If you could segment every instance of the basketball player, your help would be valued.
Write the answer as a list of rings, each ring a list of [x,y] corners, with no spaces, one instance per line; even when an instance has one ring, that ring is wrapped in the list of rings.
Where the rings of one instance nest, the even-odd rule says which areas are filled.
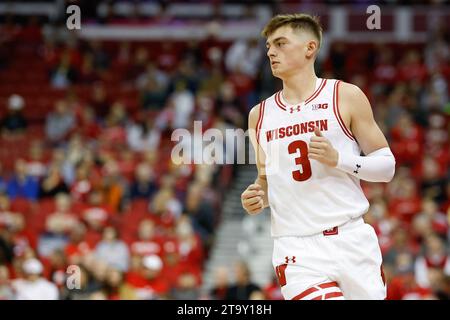
[[[386,289],[382,267],[382,258],[376,234],[371,226],[364,223],[362,216],[367,212],[369,204],[360,186],[360,179],[375,182],[389,182],[395,173],[395,160],[386,139],[374,120],[370,104],[364,93],[356,86],[339,80],[318,78],[314,71],[314,63],[321,45],[322,30],[317,18],[304,14],[276,15],[261,32],[267,39],[267,54],[271,64],[273,75],[283,80],[283,89],[251,109],[249,116],[250,139],[255,150],[258,173],[257,179],[241,195],[242,206],[250,214],[258,214],[266,207],[271,207],[271,232],[274,239],[273,263],[284,299],[386,299]]]

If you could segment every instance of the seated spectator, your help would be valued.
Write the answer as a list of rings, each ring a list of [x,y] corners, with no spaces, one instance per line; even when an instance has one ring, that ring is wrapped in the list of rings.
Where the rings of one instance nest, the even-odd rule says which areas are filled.
[[[103,236],[102,240],[98,243],[95,250],[95,254],[96,258],[104,262],[109,266],[117,269],[123,272],[127,271],[129,266],[129,251],[127,246],[119,237],[117,231],[114,227],[106,227],[103,232]]]
[[[191,218],[195,230],[200,236],[206,248],[208,248],[211,243],[211,239],[214,229],[214,209],[211,202],[204,198],[204,189],[203,185],[197,182],[193,182],[189,187],[185,203],[185,207],[184,209]]]
[[[30,147],[29,152],[29,156],[27,160],[27,170],[31,176],[35,177],[39,180],[44,177],[47,171],[47,164],[44,158],[44,146],[42,141],[33,141]]]
[[[58,300],[59,296],[58,289],[56,285],[42,277],[43,267],[42,263],[37,259],[29,259],[24,261],[22,268],[25,275],[24,279],[19,278],[13,281],[12,285],[16,293],[16,299],[21,300]]]
[[[90,178],[90,174],[89,166],[84,163],[80,163],[75,170],[75,181],[71,184],[70,193],[74,201],[81,202],[86,202],[91,191],[92,191],[93,185]]]
[[[166,86],[162,85],[152,78],[148,80],[144,88],[141,92],[141,103],[145,110],[152,111],[159,111],[163,109],[165,105],[167,98],[167,90]]]
[[[159,69],[151,62],[149,62],[146,67],[146,70],[141,75],[140,74],[136,80],[136,86],[140,89],[142,89],[147,86],[149,82],[153,81],[160,85],[162,89],[167,89],[167,87],[169,83],[169,78],[167,74],[163,71]]]
[[[101,128],[96,119],[95,110],[90,106],[86,106],[81,112],[81,118],[79,122],[79,126],[78,130],[81,136],[88,141],[95,141],[101,133]]]
[[[194,111],[195,101],[193,93],[187,88],[187,83],[184,81],[180,81],[175,84],[175,90],[169,98],[171,104],[173,104],[174,115],[173,122],[173,128],[187,128],[191,122],[191,118]]]
[[[160,144],[161,134],[159,129],[155,125],[155,119],[148,115],[147,119],[143,120],[133,123],[127,127],[127,141],[129,146],[133,151],[137,152],[141,152],[149,150],[155,150]]]
[[[78,82],[84,84],[90,84],[94,83],[100,79],[100,78],[94,67],[93,60],[94,57],[92,53],[88,52],[83,55],[82,66],[81,64],[81,69],[78,76]]]
[[[163,268],[163,263],[160,257],[156,255],[151,255],[142,258],[140,267],[137,272],[132,272],[128,273],[125,280],[124,299],[139,300],[154,300],[167,297],[170,288],[165,278],[160,276]]]
[[[138,239],[132,242],[130,246],[130,250],[133,255],[137,255],[142,257],[149,255],[162,255],[163,236],[157,234],[157,229],[156,229],[154,221],[149,219],[145,219],[140,222],[138,230]]]
[[[424,253],[417,258],[415,264],[415,277],[416,281],[421,287],[426,288],[430,288],[430,280],[429,275],[431,269],[435,268],[441,270],[446,276],[450,276],[450,257],[446,251],[445,243],[435,234],[430,234],[425,240],[425,244]]]
[[[95,112],[95,115],[103,119],[109,112],[111,103],[110,99],[108,96],[105,86],[100,82],[96,82],[92,87],[91,96],[88,101],[88,103],[92,108]]]
[[[118,164],[119,170],[121,174],[129,184],[133,179],[134,174],[137,163],[136,156],[136,154],[126,146],[124,145],[119,146],[117,152],[119,153],[118,158]]]
[[[22,113],[25,105],[24,97],[14,94],[9,97],[8,102],[8,109],[7,113],[4,118],[0,122],[0,128],[3,134],[7,137],[17,134],[21,134],[26,130],[27,126],[27,121]]]
[[[91,253],[94,248],[94,244],[86,240],[86,228],[83,223],[78,223],[71,229],[69,241],[65,247],[64,251],[69,263],[72,264],[81,264],[83,257]]]
[[[395,264],[395,269],[393,278],[391,280],[389,276],[389,284],[387,287],[387,300],[411,300],[424,299],[430,297],[432,293],[429,289],[421,286],[414,280],[414,258],[412,254],[408,252],[403,252],[397,256]]]
[[[63,290],[66,286],[66,281],[67,273],[66,273],[68,266],[67,258],[63,250],[59,249],[53,251],[45,265],[45,271],[44,273],[46,278],[52,281],[57,287],[60,293],[61,297],[64,290]]]
[[[107,271],[105,279],[105,289],[104,289],[106,296],[108,300],[121,300],[122,298],[123,291],[124,287],[124,277],[123,273],[116,269],[110,268]]]
[[[203,249],[200,237],[195,233],[190,219],[187,215],[182,215],[177,221],[175,231],[176,238],[180,249],[180,262],[186,264],[190,266],[192,270],[196,271],[199,276],[202,270],[203,264],[203,260],[204,256]]]
[[[418,214],[424,216],[430,221],[433,231],[444,238],[447,236],[448,228],[448,223],[446,214],[440,211],[437,203],[431,198],[427,198],[425,197],[422,201],[422,211]]]
[[[23,214],[19,213],[15,213],[9,212],[9,221],[3,221],[7,223],[5,226],[9,229],[7,230],[8,236],[12,251],[15,257],[22,256],[29,249],[36,249],[37,241],[37,235],[29,229],[26,225],[26,220]],[[0,230],[2,227],[2,223],[0,220]],[[0,213],[0,215],[5,214],[6,212]]]
[[[56,102],[56,103],[53,111],[47,115],[46,120],[46,133],[47,139],[54,143],[59,143],[66,138],[71,131],[75,126],[75,116],[69,108],[67,104],[64,100],[60,100]]]
[[[102,178],[100,186],[104,195],[104,203],[106,204],[115,211],[119,211],[121,207],[124,195],[127,189],[127,182],[120,173],[117,161],[111,158],[105,161],[102,171]]]
[[[51,84],[54,88],[58,88],[62,89],[67,87],[76,81],[77,77],[76,69],[74,67],[71,61],[70,53],[67,49],[63,54],[58,64],[51,70],[50,75],[50,80]]]
[[[235,276],[236,281],[234,285],[232,285],[228,288],[226,296],[226,300],[249,300],[251,294],[255,291],[260,291],[260,288],[251,281],[250,276],[250,271],[246,263],[242,261],[236,263],[234,267],[235,271]]]
[[[46,177],[41,181],[39,192],[39,196],[41,199],[46,198],[52,198],[56,195],[62,193],[68,193],[69,189],[64,181],[62,176],[61,176],[59,168],[56,166],[52,165],[49,169]]]
[[[38,181],[33,177],[28,174],[26,162],[22,159],[18,159],[15,163],[15,171],[13,175],[8,182],[7,187],[7,193],[10,199],[21,197],[31,200],[37,200],[39,189]]]
[[[81,212],[81,217],[91,231],[101,234],[106,226],[110,221],[115,211],[108,205],[104,201],[104,196],[100,189],[94,189],[89,193],[87,204],[83,208]]]
[[[93,65],[95,69],[99,72],[105,71],[109,68],[110,62],[110,58],[107,52],[103,49],[102,42],[97,40],[92,40],[94,41],[90,41],[88,51],[92,55],[93,59]]]
[[[262,51],[260,47],[256,38],[245,40],[236,40],[230,47],[226,53],[225,58],[225,64],[228,72],[233,73],[240,70],[246,75],[254,79],[256,77],[259,70],[262,57]]]
[[[163,220],[172,220],[177,219],[181,215],[182,211],[182,206],[179,200],[175,196],[174,192],[173,187],[169,186],[161,186],[161,189],[156,193],[152,199],[150,209],[162,223]]]
[[[146,199],[150,199],[154,194],[157,190],[157,186],[155,182],[153,168],[145,162],[141,162],[135,169],[135,178],[131,185],[130,190],[130,195],[131,199],[139,199],[137,198]]]
[[[55,200],[56,210],[47,217],[46,222],[46,231],[50,233],[56,235],[65,235],[69,234],[79,221],[77,215],[70,210],[72,205],[70,195],[64,193],[56,194]]]
[[[214,284],[212,289],[210,290],[209,295],[210,299],[217,300],[225,300],[229,285],[229,269],[223,266],[219,267],[214,270]]]

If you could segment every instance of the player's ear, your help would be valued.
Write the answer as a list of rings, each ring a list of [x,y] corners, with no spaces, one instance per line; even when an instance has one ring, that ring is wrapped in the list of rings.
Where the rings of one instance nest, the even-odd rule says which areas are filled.
[[[313,58],[316,53],[318,49],[318,44],[316,40],[311,40],[307,43],[306,48],[306,57],[309,58]]]

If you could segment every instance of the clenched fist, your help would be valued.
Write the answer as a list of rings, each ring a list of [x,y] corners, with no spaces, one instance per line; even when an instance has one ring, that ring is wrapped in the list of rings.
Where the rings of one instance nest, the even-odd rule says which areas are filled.
[[[264,207],[264,197],[265,193],[263,190],[261,185],[257,184],[250,184],[247,188],[241,195],[241,200],[243,208],[247,211],[248,214],[257,214],[261,213]]]

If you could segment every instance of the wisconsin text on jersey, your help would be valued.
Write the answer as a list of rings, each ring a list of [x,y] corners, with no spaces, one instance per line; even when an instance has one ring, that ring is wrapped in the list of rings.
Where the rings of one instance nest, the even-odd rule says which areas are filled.
[[[306,133],[310,132],[314,132],[314,128],[317,127],[323,132],[328,130],[328,119],[321,120],[311,121],[295,124],[266,131],[266,136],[267,142],[278,139],[281,139],[285,137],[289,137]]]

